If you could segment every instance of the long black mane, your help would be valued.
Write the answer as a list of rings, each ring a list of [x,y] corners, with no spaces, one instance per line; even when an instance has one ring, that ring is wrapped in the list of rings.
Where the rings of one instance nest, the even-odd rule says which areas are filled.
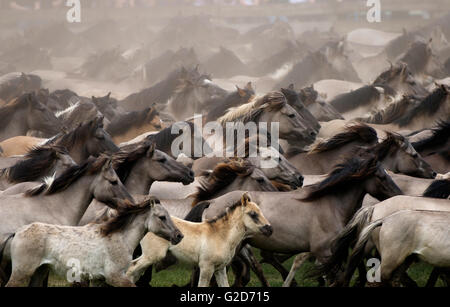
[[[425,139],[412,143],[413,147],[419,152],[431,147],[439,146],[445,144],[448,140],[450,136],[450,119],[449,121],[445,121],[439,122],[437,126],[432,129],[432,131],[433,131],[431,136]]]

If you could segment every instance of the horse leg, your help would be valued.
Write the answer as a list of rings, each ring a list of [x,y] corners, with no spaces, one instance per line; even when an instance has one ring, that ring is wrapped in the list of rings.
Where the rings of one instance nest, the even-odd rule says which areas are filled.
[[[27,287],[31,284],[32,277],[38,267],[39,264],[34,265],[30,263],[27,264],[22,266],[18,266],[14,268],[8,282],[6,283],[6,287]]]
[[[210,281],[214,272],[214,268],[213,265],[205,264],[200,264],[200,276],[199,280],[198,287],[208,287],[210,283]]]
[[[270,285],[266,278],[265,278],[263,270],[261,265],[257,260],[252,251],[250,247],[246,247],[246,248],[242,250],[243,255],[245,255],[246,259],[250,262],[250,266],[253,271],[257,276],[261,283],[263,287],[270,287]]]
[[[271,252],[263,251],[262,249],[261,254],[263,264],[264,262],[269,264],[273,266],[281,275],[284,281],[286,279],[289,273],[283,266],[282,264],[278,262],[274,256],[275,255]]]
[[[36,270],[32,276],[30,283],[30,287],[47,287],[48,280],[49,274],[49,267],[45,265],[42,265]]]
[[[309,253],[301,253],[296,256],[292,265],[289,273],[283,284],[283,287],[289,287],[294,278],[297,271],[304,262],[308,260],[311,256],[311,254]]]
[[[129,278],[134,282],[135,282],[138,287],[148,287],[151,280],[152,274],[152,262],[144,256],[142,256],[133,260],[130,265],[126,273]]]
[[[434,287],[438,279],[440,274],[440,270],[439,269],[435,267],[432,271],[429,277],[425,286],[425,287],[430,288],[430,287]]]
[[[245,273],[245,271],[249,271],[246,267],[246,265],[240,256],[239,254],[234,256],[231,265],[232,269],[235,276],[235,280],[233,286],[234,287],[243,287],[243,277]]]
[[[399,277],[399,282],[405,286],[408,287],[418,287],[417,283],[406,273],[408,269],[415,260],[416,258],[413,254],[405,259],[404,263],[400,266],[399,270],[400,274],[398,275]]]
[[[227,275],[226,271],[226,267],[225,267],[222,269],[218,270],[214,273],[217,283],[219,287],[229,287],[229,284]]]

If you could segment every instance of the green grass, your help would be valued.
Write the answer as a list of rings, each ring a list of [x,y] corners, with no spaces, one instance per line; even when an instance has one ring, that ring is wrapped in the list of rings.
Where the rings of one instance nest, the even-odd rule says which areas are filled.
[[[153,270],[153,276],[151,284],[154,287],[171,287],[172,285],[183,286],[189,282],[191,273],[192,271],[190,267],[178,264],[157,273]],[[419,262],[412,265],[408,271],[408,275],[417,282],[419,286],[423,287],[426,283],[433,267],[423,262]],[[312,268],[313,264],[312,262],[306,262],[300,269],[296,275],[297,286],[304,287],[314,287],[318,286],[318,281],[304,277],[307,271]],[[283,282],[280,274],[271,265],[265,264],[261,264],[266,278],[272,287],[281,287]],[[63,280],[56,278],[50,278],[50,286],[68,286],[68,284]],[[251,278],[250,283],[246,286],[253,287],[260,287],[261,285],[255,274],[251,271]],[[294,257],[293,257],[284,263],[284,267],[289,270]],[[234,281],[234,275],[230,269],[228,273],[230,286]],[[254,253],[258,260],[260,259],[259,252],[254,249]],[[445,284],[439,279],[436,285],[441,287]],[[357,276],[356,272],[352,283],[352,285]]]

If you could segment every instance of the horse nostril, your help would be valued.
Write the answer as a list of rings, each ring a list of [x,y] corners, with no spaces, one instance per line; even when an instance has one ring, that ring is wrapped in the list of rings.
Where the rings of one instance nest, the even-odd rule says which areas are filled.
[[[194,173],[191,169],[191,171],[189,171],[189,175],[190,177],[194,177]]]
[[[436,178],[437,174],[437,173],[433,171],[432,173],[432,177],[435,178]]]
[[[311,131],[310,134],[310,136],[315,137],[317,136],[317,133],[313,131]]]
[[[304,178],[301,174],[298,178],[298,181],[301,187],[303,184]]]

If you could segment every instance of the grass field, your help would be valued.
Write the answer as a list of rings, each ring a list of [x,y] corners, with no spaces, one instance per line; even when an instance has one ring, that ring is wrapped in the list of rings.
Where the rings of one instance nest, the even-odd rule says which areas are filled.
[[[191,271],[190,267],[179,265],[175,265],[167,269],[157,273],[153,272],[153,278],[151,284],[154,287],[170,287],[173,285],[181,286],[185,285],[189,282]],[[409,276],[417,282],[419,286],[423,287],[426,283],[432,269],[432,267],[424,263],[414,263],[408,271]],[[313,266],[313,262],[308,262],[296,273],[296,280],[299,287],[314,287],[319,285],[316,280],[305,278],[306,272]],[[272,287],[281,287],[283,282],[279,273],[271,266],[267,264],[262,264],[263,269],[266,277]],[[50,286],[68,286],[68,284],[63,280],[55,278],[50,278]],[[260,287],[261,285],[255,274],[252,272],[251,282],[247,285],[250,287]],[[284,263],[285,268],[289,269],[293,261],[293,257]],[[228,273],[230,285],[232,285],[234,281],[234,276],[230,270]],[[439,279],[436,286],[440,287],[444,286],[443,282]],[[259,252],[255,250],[254,253],[260,260]]]

